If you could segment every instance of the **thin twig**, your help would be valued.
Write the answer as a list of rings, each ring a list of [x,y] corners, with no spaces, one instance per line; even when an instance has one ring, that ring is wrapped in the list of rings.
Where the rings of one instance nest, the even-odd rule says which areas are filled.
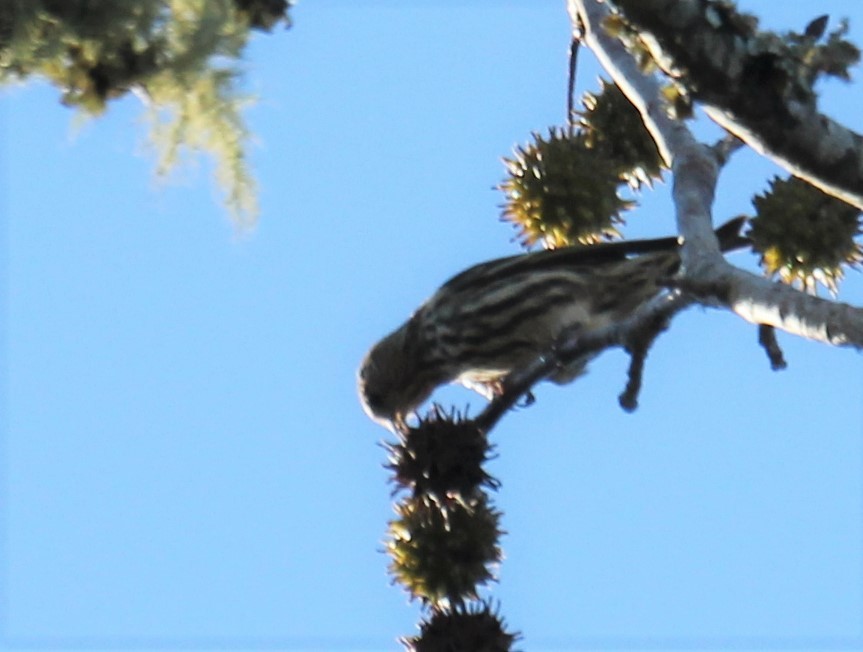
[[[627,319],[599,330],[587,332],[576,332],[564,335],[557,344],[548,351],[534,359],[530,364],[513,372],[504,379],[502,392],[494,398],[476,419],[477,425],[485,432],[490,431],[508,410],[514,406],[522,396],[526,395],[536,383],[548,377],[555,371],[579,359],[590,359],[603,350],[612,347],[623,347],[633,355],[633,364],[643,365],[647,350],[659,334],[665,330],[673,316],[690,306],[695,300],[677,291],[660,295],[648,303]],[[640,379],[633,383],[632,367],[626,392],[632,384],[636,397],[640,386]],[[636,362],[637,356],[641,356],[641,362]]]
[[[759,324],[758,329],[758,339],[759,343],[765,350],[771,365],[771,369],[775,371],[784,369],[788,366],[784,358],[784,355],[777,341],[774,327],[766,324]]]
[[[581,45],[581,34],[579,29],[576,29],[573,34],[569,50],[569,64],[567,94],[567,122],[570,135],[573,135],[576,128],[577,120],[577,113],[575,107],[575,91],[578,53]]]
[[[724,166],[728,161],[731,155],[738,150],[745,146],[745,142],[734,134],[727,132],[725,136],[714,144],[711,148],[715,155],[720,166]]]
[[[646,321],[643,327],[634,332],[630,338],[630,344],[625,348],[630,355],[630,363],[627,375],[628,379],[624,392],[618,397],[621,408],[628,412],[633,412],[638,406],[638,396],[642,386],[644,366],[649,350],[662,332],[668,329],[671,315],[659,311],[651,321]],[[683,309],[677,307],[676,311]]]

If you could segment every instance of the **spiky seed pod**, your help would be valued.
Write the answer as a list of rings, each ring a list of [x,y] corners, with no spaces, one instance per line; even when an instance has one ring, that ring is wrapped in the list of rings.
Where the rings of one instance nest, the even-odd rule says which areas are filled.
[[[747,234],[753,242],[753,249],[761,255],[761,264],[768,276],[778,275],[783,282],[802,287],[806,292],[814,293],[818,282],[835,294],[845,265],[857,265],[863,258],[863,249],[853,238],[860,233],[860,210],[795,177],[783,180],[777,177],[770,181],[770,190],[752,199],[758,215],[750,221],[751,231]]]
[[[399,442],[386,444],[391,455],[387,466],[393,473],[393,479],[398,489],[403,488],[410,490],[415,498],[427,496],[439,503],[451,498],[456,500],[465,501],[475,497],[482,487],[498,488],[499,482],[483,470],[482,466],[491,456],[491,447],[484,432],[477,427],[474,421],[466,419],[454,410],[447,414],[436,404],[427,415],[419,420],[419,424],[402,434]]]
[[[520,242],[527,247],[540,241],[546,248],[555,248],[580,242],[587,244],[619,236],[615,225],[622,223],[621,212],[632,207],[634,203],[618,196],[618,186],[621,181],[618,164],[608,158],[601,150],[591,149],[583,133],[568,134],[562,130],[551,128],[547,139],[537,133],[533,134],[533,142],[523,147],[517,147],[513,159],[503,159],[509,176],[499,187],[505,194],[506,203],[502,207],[502,219],[511,222],[518,229]]]
[[[580,112],[579,123],[585,134],[587,145],[595,149],[602,149],[610,159],[619,164],[619,175],[635,189],[643,184],[651,185],[652,180],[661,178],[663,163],[655,142],[646,127],[640,114],[616,84],[600,79],[601,88],[599,94],[585,93],[582,102],[585,110]]]
[[[409,498],[396,505],[397,518],[390,522],[386,548],[392,559],[389,570],[394,580],[406,588],[412,597],[435,606],[460,603],[466,599],[475,599],[477,589],[493,579],[492,566],[498,564],[502,556],[498,541],[502,532],[499,528],[500,513],[492,508],[485,494],[481,494],[469,504],[452,500],[440,504],[426,498]]]
[[[447,611],[436,610],[420,626],[420,635],[412,637],[405,637],[401,641],[408,652],[434,652],[464,650],[475,652],[510,652],[515,641],[520,638],[520,634],[506,632],[506,624],[500,616],[498,609],[494,609],[487,601]]]

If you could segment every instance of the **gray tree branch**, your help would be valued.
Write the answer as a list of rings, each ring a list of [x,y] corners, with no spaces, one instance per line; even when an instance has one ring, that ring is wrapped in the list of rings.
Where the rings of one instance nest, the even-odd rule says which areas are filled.
[[[792,173],[863,210],[863,137],[818,111],[816,94],[786,72],[801,64],[793,61],[780,62],[781,54],[776,52],[777,37],[747,29],[746,21],[731,8],[712,6],[700,0],[614,0],[628,21],[651,34],[665,56],[684,77],[695,99],[702,103],[710,117],[762,154],[767,155]]]
[[[639,110],[656,141],[665,160],[671,165],[674,179],[673,194],[679,231],[685,240],[681,253],[684,265],[684,274],[680,286],[704,304],[726,307],[753,324],[767,324],[792,334],[831,344],[863,348],[863,309],[811,296],[786,285],[773,282],[730,265],[720,254],[712,229],[711,210],[720,164],[715,150],[697,142],[685,123],[669,118],[659,84],[655,77],[643,74],[631,54],[602,28],[602,23],[610,14],[608,6],[596,0],[569,0],[569,9],[574,25],[578,24],[583,31],[584,42],[596,55],[606,70]]]

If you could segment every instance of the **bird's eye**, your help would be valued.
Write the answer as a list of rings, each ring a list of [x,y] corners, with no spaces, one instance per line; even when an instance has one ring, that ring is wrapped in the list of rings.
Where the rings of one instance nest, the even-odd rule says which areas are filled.
[[[367,393],[365,397],[367,404],[372,411],[376,413],[380,413],[384,407],[384,398],[381,394],[374,392],[370,393]]]

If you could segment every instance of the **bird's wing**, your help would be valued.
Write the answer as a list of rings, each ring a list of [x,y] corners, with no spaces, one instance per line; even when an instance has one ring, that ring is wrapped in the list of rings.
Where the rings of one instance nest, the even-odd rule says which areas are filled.
[[[593,245],[579,245],[526,253],[497,259],[478,264],[464,271],[447,281],[441,288],[450,291],[459,291],[477,283],[483,284],[528,272],[550,270],[562,267],[568,268],[621,261],[631,256],[673,249],[679,247],[679,239],[675,237],[623,241]],[[747,218],[741,216],[727,222],[715,231],[722,250],[727,251],[745,246],[750,242],[739,233]]]

